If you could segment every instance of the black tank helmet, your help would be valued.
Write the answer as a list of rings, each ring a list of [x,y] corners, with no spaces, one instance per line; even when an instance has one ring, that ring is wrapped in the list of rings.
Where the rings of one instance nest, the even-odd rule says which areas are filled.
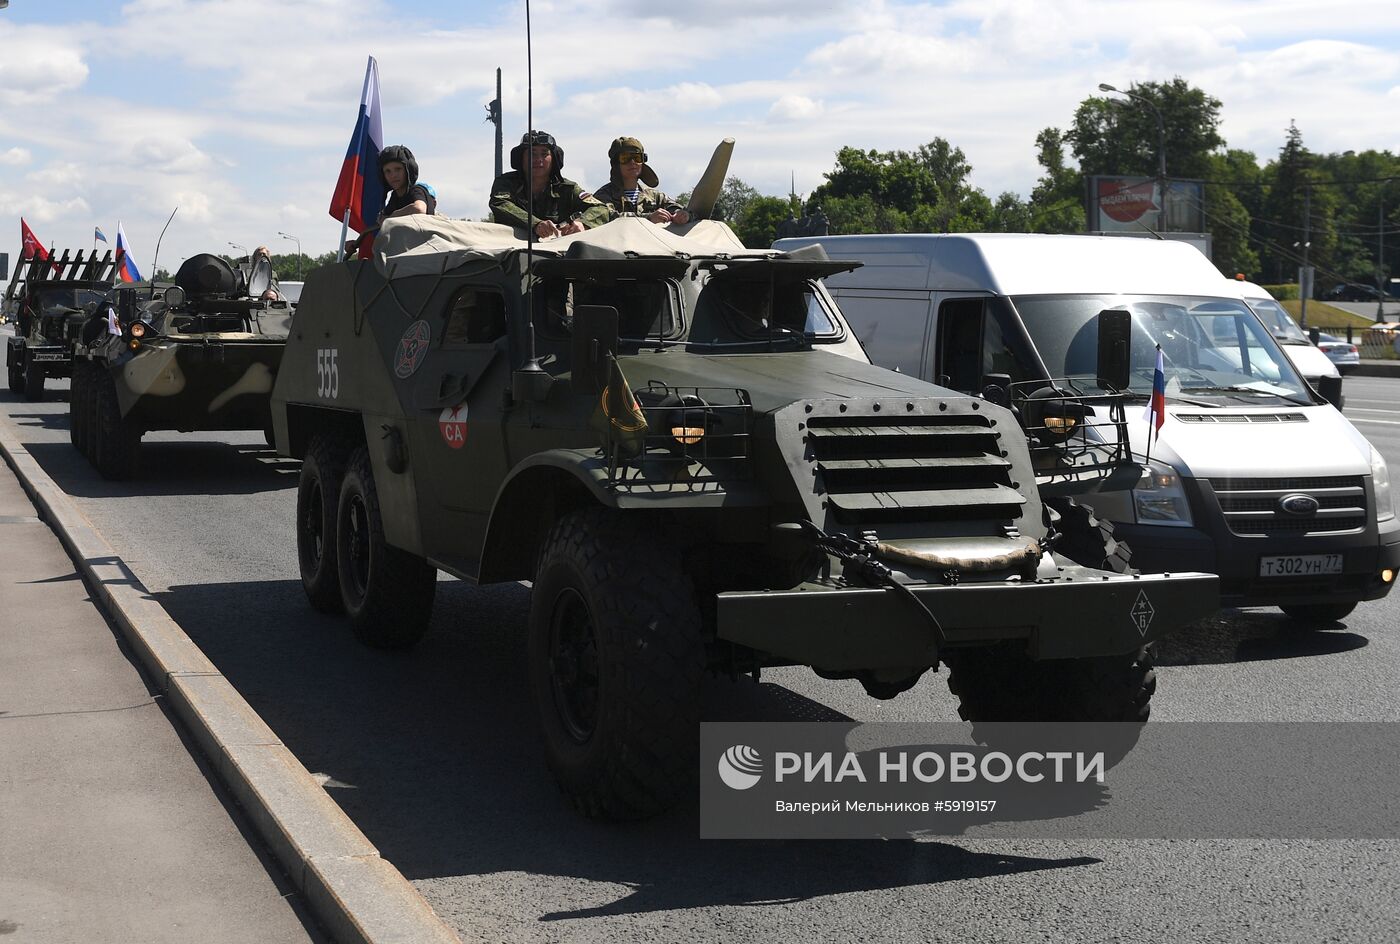
[[[553,136],[545,132],[536,130],[523,135],[519,144],[511,149],[510,156],[510,164],[513,169],[521,172],[525,171],[524,165],[525,155],[529,148],[536,146],[546,146],[550,148],[553,156],[551,171],[551,178],[562,178],[561,172],[564,160],[564,151],[557,144]]]
[[[408,147],[401,145],[391,145],[382,149],[378,158],[378,162],[381,179],[387,190],[390,187],[384,177],[384,167],[387,163],[394,162],[402,163],[406,168],[408,179],[408,186],[412,186],[417,183],[419,175],[419,167],[415,157]]]

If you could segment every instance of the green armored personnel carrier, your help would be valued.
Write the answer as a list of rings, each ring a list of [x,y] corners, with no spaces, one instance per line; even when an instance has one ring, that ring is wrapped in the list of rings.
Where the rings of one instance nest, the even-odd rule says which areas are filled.
[[[270,261],[260,259],[246,275],[217,256],[202,253],[183,262],[173,284],[160,289],[147,285],[118,288],[83,325],[75,350],[70,412],[71,439],[105,478],[124,479],[140,474],[140,439],[147,431],[262,430],[271,433],[269,398],[285,346],[292,310],[286,303],[261,300],[272,279]]]
[[[302,581],[313,607],[347,613],[357,637],[374,647],[409,647],[427,630],[439,569],[473,582],[533,580],[528,665],[551,766],[563,789],[586,814],[629,818],[660,810],[694,777],[698,687],[705,672],[735,674],[799,663],[828,678],[858,680],[874,698],[894,698],[943,662],[969,719],[1145,720],[1155,681],[1146,647],[1172,629],[1217,608],[1216,579],[1206,574],[1126,575],[1075,565],[1057,555],[1023,430],[1006,408],[871,365],[819,279],[849,265],[814,252],[747,251],[725,225],[707,220],[672,229],[629,217],[528,250],[508,228],[421,215],[386,221],[373,260],[324,266],[307,279],[272,399],[277,451],[303,460],[295,519]]]
[[[82,327],[110,290],[115,280],[115,263],[111,251],[85,256],[82,250],[72,253],[65,249],[62,254],[41,260],[36,257],[21,262],[6,290],[2,306],[8,318],[15,322],[15,336],[8,340],[6,356],[9,389],[31,401],[43,400],[47,377],[70,377],[75,341]]]

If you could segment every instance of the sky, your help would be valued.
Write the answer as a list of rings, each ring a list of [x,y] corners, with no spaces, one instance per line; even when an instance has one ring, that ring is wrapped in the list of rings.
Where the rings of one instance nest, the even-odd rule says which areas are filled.
[[[163,226],[178,206],[160,245],[159,266],[171,270],[195,252],[229,253],[266,244],[276,253],[332,251],[341,232],[327,208],[355,121],[368,55],[379,62],[385,143],[409,145],[448,217],[483,219],[494,169],[494,130],[485,113],[502,69],[505,148],[520,140],[531,98],[534,126],[554,134],[565,151],[564,174],[592,189],[607,181],[607,145],[620,134],[639,137],[668,193],[690,190],[722,137],[737,139],[729,173],[768,194],[811,193],[842,146],[907,151],[940,136],[963,150],[973,169],[971,182],[993,198],[1005,190],[1027,197],[1039,175],[1033,139],[1044,126],[1069,127],[1076,106],[1103,82],[1118,86],[1181,77],[1223,101],[1221,131],[1229,146],[1253,151],[1262,163],[1277,155],[1291,120],[1315,152],[1379,149],[1400,153],[1400,4],[1390,0],[957,0],[936,3],[899,0],[531,0],[533,91],[527,96],[526,3],[489,0],[13,0],[0,13],[0,251],[18,260],[21,216],[47,245],[91,250],[95,225],[113,242],[120,220],[134,260],[148,275]]]

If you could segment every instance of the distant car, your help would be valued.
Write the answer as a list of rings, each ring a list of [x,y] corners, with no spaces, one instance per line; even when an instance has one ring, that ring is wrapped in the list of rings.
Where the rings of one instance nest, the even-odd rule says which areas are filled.
[[[1354,370],[1360,365],[1360,355],[1356,345],[1336,336],[1324,333],[1319,335],[1317,346],[1332,362],[1337,368],[1340,373],[1345,374]]]
[[[1383,295],[1375,286],[1357,283],[1343,283],[1335,286],[1323,294],[1322,300],[1335,301],[1374,302]]]

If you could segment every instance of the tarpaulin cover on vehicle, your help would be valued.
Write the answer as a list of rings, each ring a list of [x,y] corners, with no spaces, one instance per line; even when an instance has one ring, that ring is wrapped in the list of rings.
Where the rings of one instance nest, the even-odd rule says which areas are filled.
[[[386,220],[374,244],[375,267],[388,279],[445,272],[474,260],[492,258],[501,259],[512,252],[525,252],[527,245],[513,228],[500,224],[455,220],[433,215],[420,214]],[[638,217],[624,217],[578,234],[535,242],[533,251],[536,255],[562,257],[578,242],[600,251],[599,255],[631,258],[723,255],[759,258],[774,254],[769,250],[747,249],[729,227],[720,222],[703,220],[682,226],[662,226]]]

